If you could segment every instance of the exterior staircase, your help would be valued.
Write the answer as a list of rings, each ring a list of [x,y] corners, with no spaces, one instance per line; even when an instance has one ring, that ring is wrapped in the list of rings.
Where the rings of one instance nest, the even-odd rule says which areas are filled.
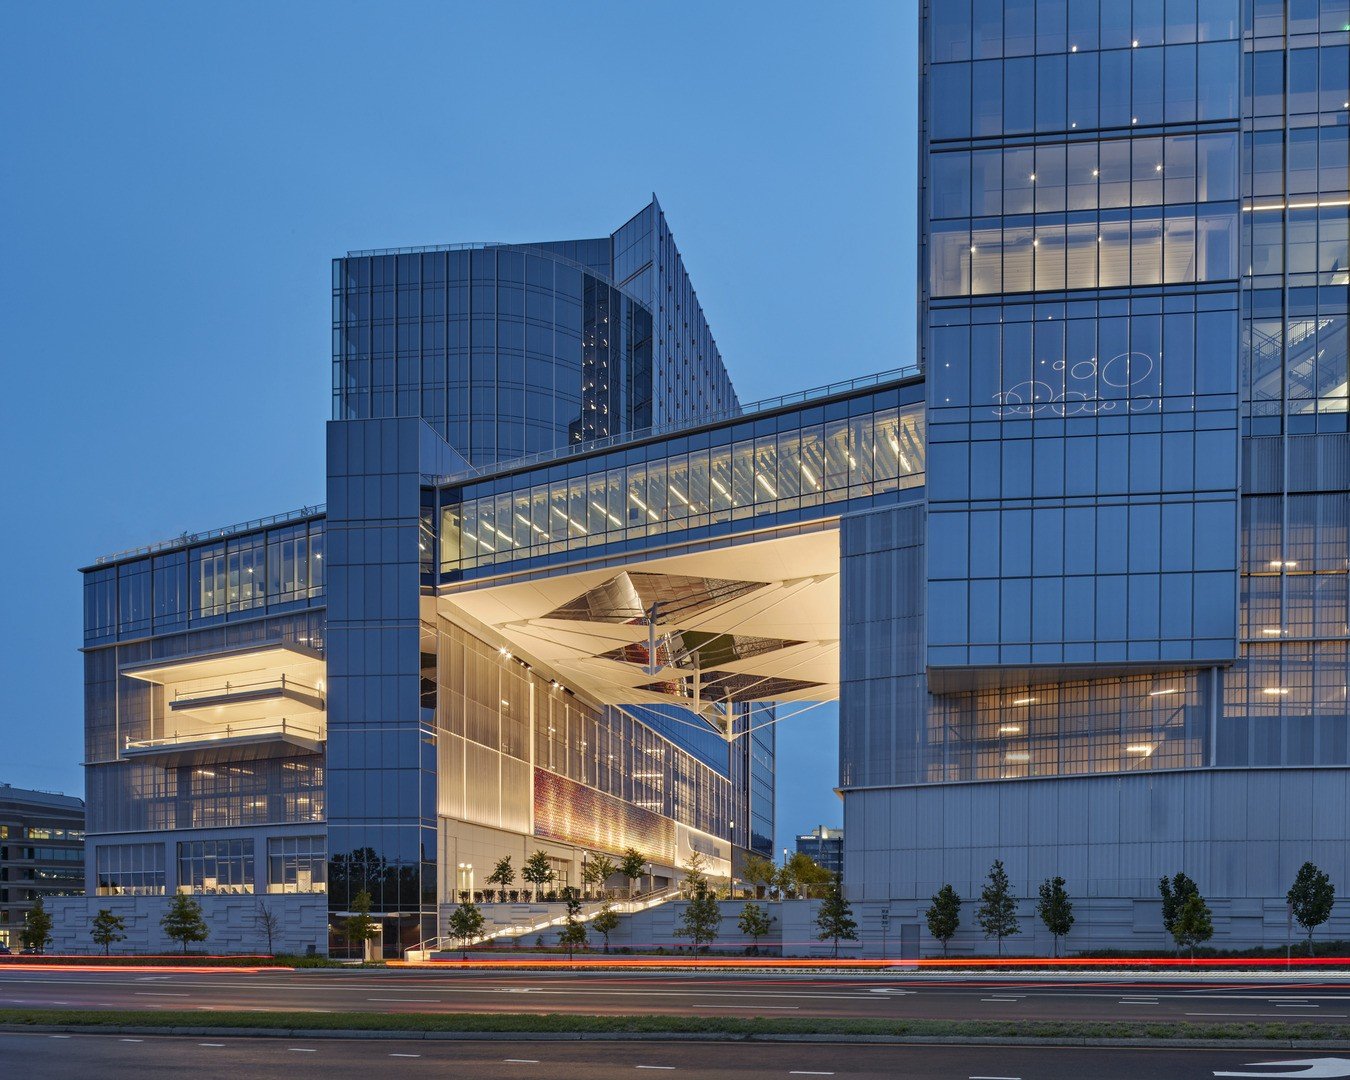
[[[566,905],[561,902],[533,904],[478,904],[487,925],[485,934],[466,943],[471,947],[490,942],[526,942],[554,931],[566,923]],[[664,889],[626,900],[610,900],[609,905],[616,914],[629,915],[650,909],[680,898],[682,894],[678,884]],[[438,953],[450,953],[461,948],[461,941],[446,934],[440,934],[405,951],[405,959],[414,962],[436,959]],[[584,902],[578,917],[581,922],[591,922],[603,909],[605,900],[593,900]],[[456,905],[446,905],[441,908],[440,921],[443,926]]]

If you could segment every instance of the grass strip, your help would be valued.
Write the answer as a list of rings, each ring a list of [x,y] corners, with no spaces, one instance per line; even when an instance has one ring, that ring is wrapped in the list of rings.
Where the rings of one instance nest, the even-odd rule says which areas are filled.
[[[1067,1021],[887,1020],[859,1018],[782,1018],[622,1015],[470,1013],[411,1013],[267,1011],[12,1009],[0,1009],[0,1026],[115,1027],[383,1031],[392,1032],[653,1034],[798,1035],[1009,1037],[1168,1040],[1350,1040],[1350,1025],[1302,1023],[1084,1022]]]

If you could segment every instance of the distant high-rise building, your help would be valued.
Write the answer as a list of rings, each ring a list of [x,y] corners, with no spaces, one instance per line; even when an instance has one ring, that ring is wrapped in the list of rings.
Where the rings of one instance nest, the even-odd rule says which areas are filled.
[[[843,874],[844,834],[842,829],[826,827],[822,825],[808,833],[796,836],[796,853],[807,855],[825,869],[836,875]]]
[[[84,889],[84,801],[61,794],[23,789],[0,783],[0,944],[17,951],[21,945],[20,932],[35,901],[81,895]]]

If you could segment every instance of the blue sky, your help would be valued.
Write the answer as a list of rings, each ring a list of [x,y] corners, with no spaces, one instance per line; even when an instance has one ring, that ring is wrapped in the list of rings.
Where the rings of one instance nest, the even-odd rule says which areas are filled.
[[[330,409],[329,259],[349,249],[482,240],[526,241],[607,234],[657,192],[743,401],[909,363],[914,354],[916,0],[761,3],[121,4],[7,5],[0,17],[0,131],[0,348],[6,377],[0,426],[4,648],[0,682],[0,781],[81,793],[80,567],[103,553],[323,500],[323,425]],[[780,727],[779,844],[815,823],[838,824],[836,713],[824,707]]]

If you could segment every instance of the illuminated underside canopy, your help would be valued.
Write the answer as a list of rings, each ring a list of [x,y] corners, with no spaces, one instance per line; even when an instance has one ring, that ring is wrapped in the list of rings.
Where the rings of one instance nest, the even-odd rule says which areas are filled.
[[[468,585],[440,596],[440,612],[526,659],[549,669],[565,684],[599,703],[620,705],[679,703],[704,706],[756,700],[799,701],[832,700],[838,696],[839,558],[837,530],[828,528],[805,535],[738,544],[719,550],[635,562],[627,567],[609,567],[501,584]],[[654,638],[656,671],[650,666]]]

